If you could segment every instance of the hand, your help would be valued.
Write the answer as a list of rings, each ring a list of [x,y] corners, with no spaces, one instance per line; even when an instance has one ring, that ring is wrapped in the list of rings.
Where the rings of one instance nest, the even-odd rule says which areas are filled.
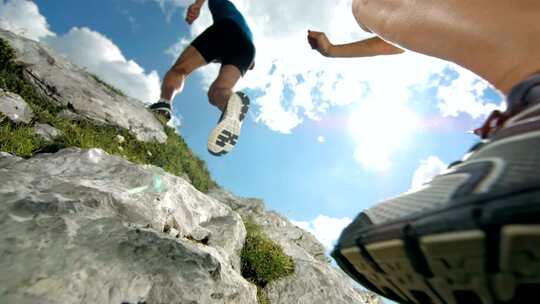
[[[327,37],[325,33],[308,30],[308,43],[310,44],[311,48],[316,50],[324,56],[326,57],[330,57],[331,55],[331,51],[334,46],[330,42]]]
[[[201,9],[201,5],[195,3],[191,5],[190,5],[187,12],[185,21],[190,25],[199,17]]]

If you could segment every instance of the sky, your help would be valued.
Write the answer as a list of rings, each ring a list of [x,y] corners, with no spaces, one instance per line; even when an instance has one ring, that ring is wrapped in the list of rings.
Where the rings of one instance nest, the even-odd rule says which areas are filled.
[[[372,37],[360,29],[351,13],[351,0],[309,0],[279,1],[232,0],[234,4],[242,11],[254,34],[257,52],[255,69],[247,74],[236,87],[251,96],[252,107],[243,127],[239,143],[232,153],[222,158],[211,157],[206,148],[208,135],[221,114],[207,102],[206,91],[217,75],[218,65],[211,65],[193,73],[187,81],[183,92],[174,98],[175,126],[195,154],[204,160],[217,184],[239,196],[262,198],[268,209],[277,211],[312,233],[330,250],[342,230],[359,212],[383,200],[418,187],[446,168],[447,164],[459,159],[478,139],[467,132],[479,126],[492,110],[503,107],[501,95],[474,74],[451,63],[410,52],[398,55],[356,59],[328,59],[310,49],[306,38],[308,29],[326,32],[332,43],[344,43]],[[39,41],[145,104],[158,100],[162,78],[183,49],[212,22],[208,9],[204,7],[200,18],[190,28],[183,19],[189,0],[102,0],[84,1],[62,0],[0,0],[0,27]]]

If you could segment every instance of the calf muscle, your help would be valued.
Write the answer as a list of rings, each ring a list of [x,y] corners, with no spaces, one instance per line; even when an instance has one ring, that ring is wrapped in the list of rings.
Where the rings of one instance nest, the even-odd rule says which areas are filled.
[[[448,60],[463,66],[483,77],[502,91],[506,93],[516,84],[534,73],[540,71],[540,39],[531,39],[531,37],[540,37],[540,23],[535,20],[540,14],[540,2],[533,0],[477,0],[473,1],[465,0],[353,0],[353,13],[361,26],[370,30],[386,40],[413,51]]]

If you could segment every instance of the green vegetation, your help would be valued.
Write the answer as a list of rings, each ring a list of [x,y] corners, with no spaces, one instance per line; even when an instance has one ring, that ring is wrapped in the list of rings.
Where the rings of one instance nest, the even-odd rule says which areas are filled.
[[[258,290],[257,295],[259,303],[264,304],[269,303],[268,298],[263,288],[269,283],[275,280],[291,275],[294,271],[295,266],[292,258],[286,255],[281,247],[269,239],[258,225],[251,219],[243,219],[247,232],[245,244],[241,253],[241,262],[242,274],[244,278],[256,285]]]
[[[257,286],[257,299],[259,304],[270,304],[270,302],[267,294],[264,290],[264,289],[259,286]]]
[[[125,129],[108,126],[99,125],[89,121],[72,121],[57,114],[65,108],[53,105],[46,100],[29,84],[23,78],[23,68],[13,62],[14,53],[10,46],[4,40],[0,39],[0,88],[18,94],[29,104],[36,115],[33,122],[45,123],[49,124],[63,132],[63,135],[51,143],[44,142],[40,137],[33,134],[32,125],[14,124],[6,119],[0,119],[0,150],[23,157],[29,157],[42,152],[54,152],[59,149],[69,147],[92,148],[100,148],[111,154],[119,155],[130,161],[139,164],[149,164],[158,166],[171,173],[179,176],[187,174],[196,188],[201,191],[205,192],[216,186],[210,175],[204,162],[192,153],[183,139],[171,128],[166,126],[163,118],[157,117],[165,127],[169,139],[163,144],[138,142],[134,136]],[[118,134],[125,138],[125,142],[120,144],[117,139]],[[107,85],[110,90],[119,94],[115,89]]]
[[[92,78],[102,85],[108,90],[114,94],[115,94],[126,97],[125,93],[119,89],[111,85],[100,79],[97,75],[90,73],[88,73]]]
[[[42,138],[34,134],[32,127],[24,126],[20,126],[18,127],[5,121],[0,124],[0,151],[8,152],[23,157],[30,157],[44,144]],[[9,137],[4,135],[9,134]]]
[[[166,126],[164,118],[156,116],[164,126],[169,139],[165,144],[140,142],[127,130],[110,126],[99,125],[89,121],[74,121],[57,115],[66,108],[53,105],[45,99],[29,84],[22,78],[23,68],[13,62],[14,52],[5,41],[0,38],[0,88],[18,94],[30,105],[36,116],[31,124],[14,124],[0,115],[0,150],[24,157],[30,157],[41,152],[54,152],[65,147],[100,148],[111,154],[119,155],[137,164],[149,164],[157,166],[175,175],[187,174],[196,188],[204,192],[216,186],[202,160],[193,155],[184,140],[171,128]],[[293,260],[283,252],[283,249],[268,238],[252,219],[244,219],[247,232],[246,241],[241,254],[242,274],[246,279],[257,286],[257,297],[260,304],[269,304],[269,299],[263,288],[270,282],[292,274],[295,266]],[[63,135],[51,142],[46,142],[33,133],[32,124],[36,122],[49,124],[63,132]],[[95,76],[90,75],[103,84],[114,94],[124,94]],[[117,139],[118,134],[126,140],[121,145]]]

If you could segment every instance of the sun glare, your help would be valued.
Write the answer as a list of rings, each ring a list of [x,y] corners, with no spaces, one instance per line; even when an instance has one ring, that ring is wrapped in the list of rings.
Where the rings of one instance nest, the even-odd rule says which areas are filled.
[[[399,103],[376,102],[370,101],[362,104],[352,113],[349,119],[349,128],[353,138],[357,145],[355,156],[358,161],[365,167],[379,171],[386,171],[390,169],[391,163],[391,156],[398,150],[408,144],[413,135],[418,128],[418,122],[414,113],[403,104]]]

